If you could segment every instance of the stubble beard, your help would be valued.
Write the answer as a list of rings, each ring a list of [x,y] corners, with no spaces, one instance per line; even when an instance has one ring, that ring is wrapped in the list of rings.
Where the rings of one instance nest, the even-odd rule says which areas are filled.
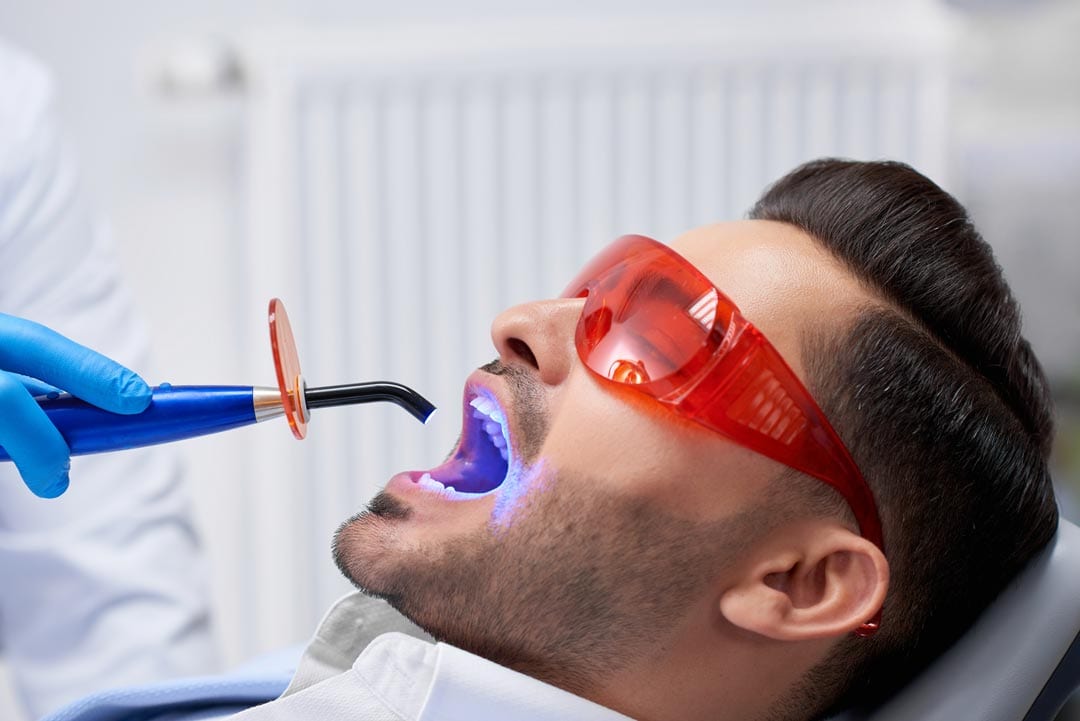
[[[697,523],[663,514],[640,500],[605,495],[598,490],[605,484],[582,478],[568,479],[556,475],[534,486],[510,524],[494,524],[433,547],[400,548],[394,532],[398,520],[408,516],[408,507],[385,493],[376,496],[368,510],[342,525],[335,539],[335,559],[346,576],[363,591],[386,599],[400,612],[437,639],[579,695],[587,695],[615,673],[645,657],[655,657],[693,603],[722,569],[733,561],[763,526],[756,508],[720,522]]]

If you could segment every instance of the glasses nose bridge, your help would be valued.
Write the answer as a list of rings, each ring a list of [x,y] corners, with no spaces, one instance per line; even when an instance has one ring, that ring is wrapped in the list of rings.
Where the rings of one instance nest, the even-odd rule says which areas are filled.
[[[567,378],[577,358],[574,340],[576,327],[584,305],[584,298],[562,298],[549,300],[535,301],[514,306],[500,313],[492,323],[491,334],[493,342],[503,362],[527,363],[534,366],[543,382],[549,385],[557,385]]]

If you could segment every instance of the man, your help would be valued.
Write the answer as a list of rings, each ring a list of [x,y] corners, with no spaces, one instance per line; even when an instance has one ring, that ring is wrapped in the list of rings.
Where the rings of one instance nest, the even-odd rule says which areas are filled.
[[[334,555],[342,571],[367,593],[384,599],[441,644],[398,633],[370,638],[385,625],[385,610],[348,599],[328,616],[283,698],[241,713],[241,718],[500,718],[796,720],[881,701],[953,641],[1054,533],[1058,519],[1046,467],[1053,426],[1046,382],[1020,329],[1018,310],[989,251],[955,200],[903,164],[823,161],[802,166],[770,188],[743,222],[701,227],[674,240],[670,250],[641,237],[622,238],[586,267],[561,299],[525,304],[499,315],[491,330],[499,358],[474,374],[465,386],[463,440],[438,468],[400,474],[336,535]]]

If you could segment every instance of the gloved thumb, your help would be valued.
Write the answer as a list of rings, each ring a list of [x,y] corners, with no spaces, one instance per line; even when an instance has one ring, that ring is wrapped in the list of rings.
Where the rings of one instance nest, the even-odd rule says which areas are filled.
[[[11,374],[0,371],[0,409],[3,415],[3,421],[0,425],[0,444],[14,462],[28,488],[37,496],[45,498],[54,498],[65,492],[69,484],[70,452],[65,440],[20,380]]]

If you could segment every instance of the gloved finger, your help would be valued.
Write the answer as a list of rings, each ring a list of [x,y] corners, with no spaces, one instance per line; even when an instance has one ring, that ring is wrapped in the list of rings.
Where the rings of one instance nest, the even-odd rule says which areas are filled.
[[[70,453],[66,442],[45,413],[18,379],[10,374],[0,371],[0,444],[14,462],[29,489],[36,495],[45,498],[53,498],[60,495],[67,489],[69,482]]]
[[[5,314],[0,314],[0,369],[30,376],[66,390],[81,399],[106,410],[118,413],[138,413],[145,409],[150,400],[151,390],[141,377],[118,363],[37,323]]]
[[[44,396],[53,393],[60,393],[62,390],[32,377],[20,374],[12,373],[11,375],[15,377],[32,396]]]

